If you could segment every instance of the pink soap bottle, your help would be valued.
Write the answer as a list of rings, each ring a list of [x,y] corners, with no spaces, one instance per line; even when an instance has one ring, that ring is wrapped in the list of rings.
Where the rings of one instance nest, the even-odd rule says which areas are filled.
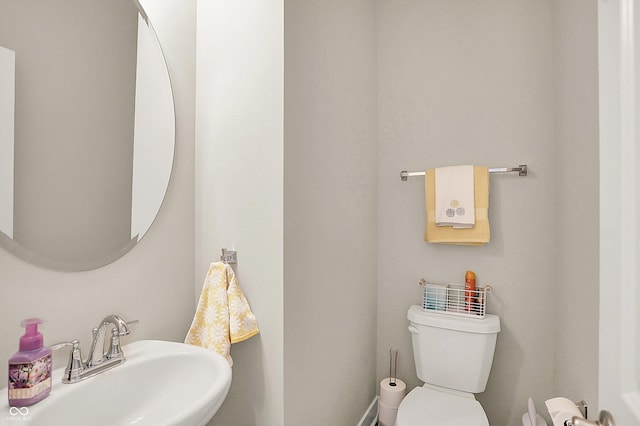
[[[52,352],[51,348],[43,346],[43,336],[38,331],[38,325],[44,321],[32,317],[21,322],[21,326],[26,328],[25,334],[20,338],[19,351],[8,360],[8,401],[11,407],[22,407],[34,404],[50,394],[52,383],[51,375],[52,369]]]

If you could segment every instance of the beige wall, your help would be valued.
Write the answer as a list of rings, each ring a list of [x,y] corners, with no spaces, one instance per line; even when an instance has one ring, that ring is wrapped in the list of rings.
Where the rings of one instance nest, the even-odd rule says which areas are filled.
[[[164,204],[153,226],[142,241],[124,257],[107,266],[93,271],[72,273],[54,272],[30,265],[0,249],[0,364],[6,365],[7,359],[18,350],[18,340],[22,332],[19,324],[22,319],[34,316],[41,317],[47,321],[42,328],[46,344],[78,338],[84,351],[88,350],[92,328],[107,314],[116,313],[128,320],[139,319],[140,324],[136,332],[127,341],[149,338],[183,341],[193,314],[193,260],[194,256],[193,239],[194,194],[193,179],[194,162],[195,28],[195,1],[175,0],[146,0],[143,4],[147,9],[157,31],[167,59],[175,96],[177,126],[176,154],[172,178]],[[63,367],[66,361],[65,354],[60,353],[54,360],[55,367]]]

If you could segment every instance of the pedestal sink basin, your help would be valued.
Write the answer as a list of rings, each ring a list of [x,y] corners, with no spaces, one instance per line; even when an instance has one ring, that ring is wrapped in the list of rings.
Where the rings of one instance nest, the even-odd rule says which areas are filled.
[[[112,369],[80,382],[72,384],[61,383],[64,367],[53,371],[53,386],[49,396],[34,405],[23,408],[9,406],[7,400],[7,389],[1,390],[0,425],[12,425],[23,424],[31,426],[70,425],[112,426],[121,425],[154,426],[168,425],[185,426],[205,425],[219,409],[227,394],[231,383],[231,369],[225,358],[210,350],[186,344],[164,341],[142,340],[124,346],[123,351],[126,357],[126,362]]]

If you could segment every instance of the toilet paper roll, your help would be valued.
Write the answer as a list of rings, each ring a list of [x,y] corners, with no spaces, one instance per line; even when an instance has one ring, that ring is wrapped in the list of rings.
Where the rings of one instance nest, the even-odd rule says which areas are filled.
[[[390,408],[397,409],[399,406],[406,393],[406,384],[401,380],[395,378],[395,386],[390,385],[391,378],[384,378],[380,383],[379,396],[380,394],[380,403]]]
[[[546,405],[552,420],[554,426],[564,426],[566,420],[570,420],[575,416],[579,418],[584,418],[582,414],[574,402],[567,398],[561,397],[557,397],[545,401],[545,405]]]
[[[398,409],[390,407],[386,405],[379,401],[378,414],[378,426],[395,426],[397,414]]]

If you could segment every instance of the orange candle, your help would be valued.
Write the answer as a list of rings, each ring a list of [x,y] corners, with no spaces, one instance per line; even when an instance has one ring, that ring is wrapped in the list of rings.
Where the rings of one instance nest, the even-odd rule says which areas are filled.
[[[476,280],[476,276],[474,272],[470,271],[466,271],[465,278],[465,311],[472,311],[475,300]]]

